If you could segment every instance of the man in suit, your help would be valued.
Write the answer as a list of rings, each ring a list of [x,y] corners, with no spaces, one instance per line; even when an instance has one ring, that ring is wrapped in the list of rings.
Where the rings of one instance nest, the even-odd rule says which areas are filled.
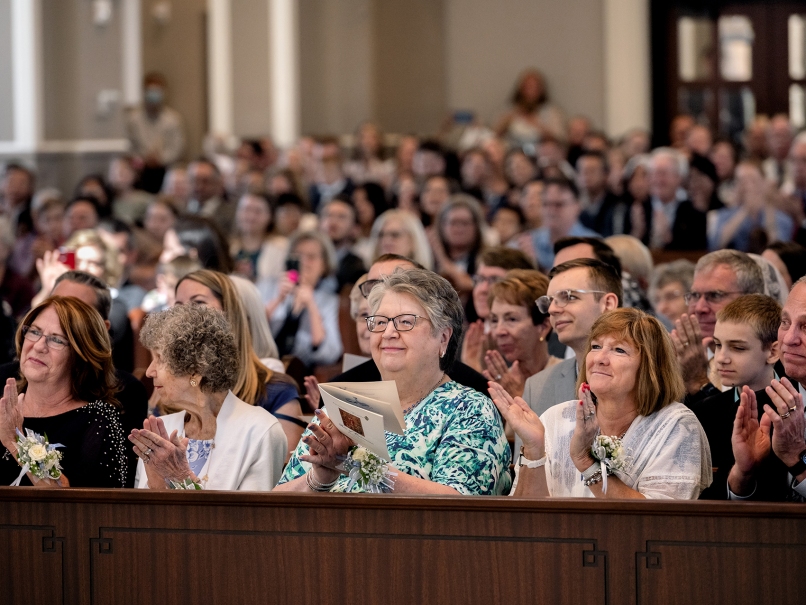
[[[523,398],[539,416],[553,405],[577,398],[576,385],[578,370],[578,361],[583,363],[589,333],[596,319],[604,313],[621,306],[622,296],[621,280],[613,268],[599,260],[587,259],[577,259],[555,266],[549,274],[550,281],[546,296],[539,299],[538,306],[542,312],[548,312],[552,326],[561,342],[574,350],[575,356],[533,375],[526,381]],[[516,435],[515,450],[517,453],[521,445],[520,440]]]

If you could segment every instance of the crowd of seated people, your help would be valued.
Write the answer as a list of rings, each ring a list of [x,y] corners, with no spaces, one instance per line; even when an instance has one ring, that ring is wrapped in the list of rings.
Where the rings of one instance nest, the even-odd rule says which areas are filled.
[[[353,443],[324,412],[319,383],[395,381],[406,426],[403,434],[387,432],[388,467],[396,476],[391,492],[551,497],[806,500],[806,247],[806,131],[798,134],[784,115],[754,122],[743,139],[725,140],[687,115],[674,118],[666,144],[651,149],[649,133],[636,129],[612,141],[581,115],[568,119],[548,99],[543,75],[530,69],[516,83],[510,111],[493,125],[446,130],[432,137],[385,133],[371,121],[342,136],[306,136],[287,149],[277,149],[267,137],[244,140],[230,154],[215,146],[186,165],[180,161],[183,138],[162,153],[134,144],[131,155],[112,158],[107,174],[85,174],[70,194],[38,185],[36,171],[17,161],[4,165],[0,190],[0,483],[21,485],[324,492],[361,490],[339,467]],[[64,445],[61,479],[40,479],[17,463],[17,430],[30,429]],[[146,89],[164,88],[164,82],[150,78]],[[132,137],[149,124],[146,110]]]

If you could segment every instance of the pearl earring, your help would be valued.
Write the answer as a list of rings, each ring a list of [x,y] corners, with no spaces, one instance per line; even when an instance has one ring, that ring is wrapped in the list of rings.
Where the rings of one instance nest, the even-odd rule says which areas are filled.
[[[196,387],[197,385],[197,381],[195,379],[191,379],[190,381],[190,385],[193,387]]]
[[[545,340],[544,337],[541,336],[539,339],[539,342],[543,342]]]

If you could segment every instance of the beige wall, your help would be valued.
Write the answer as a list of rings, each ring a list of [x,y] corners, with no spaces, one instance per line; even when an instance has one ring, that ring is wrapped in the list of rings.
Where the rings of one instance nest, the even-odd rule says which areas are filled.
[[[372,36],[373,4],[372,0],[299,0],[300,90],[300,110],[301,130],[303,134],[338,134],[353,131],[361,121],[373,117],[374,92],[372,82]]]
[[[301,55],[302,129],[304,133],[349,132],[363,119],[375,119],[385,131],[434,133],[447,113],[457,109],[473,109],[484,121],[494,121],[508,107],[508,98],[519,72],[534,65],[545,73],[553,101],[570,116],[579,113],[589,116],[599,128],[605,126],[603,9],[602,0],[376,0],[300,0],[300,49]]]
[[[269,134],[271,130],[271,112],[269,46],[268,31],[269,25],[268,4],[266,0],[234,0],[232,4],[232,51],[233,69],[232,73],[234,94],[233,99],[234,134],[241,136],[252,136]]]
[[[206,22],[206,0],[172,0],[172,17],[170,22],[164,26],[157,24],[151,15],[152,6],[159,0],[142,0],[143,74],[157,70],[165,75],[169,82],[168,103],[183,115],[187,140],[187,157],[192,158],[200,154],[203,138],[207,130]]]
[[[61,0],[57,2],[42,2],[43,121],[45,140],[101,139],[116,138],[124,136],[123,115],[119,104],[109,116],[98,116],[96,101],[100,90],[122,90],[121,65],[121,12],[114,11],[111,21],[103,27],[95,26],[92,21],[92,3],[81,0]]]
[[[464,0],[445,0],[447,98],[450,109],[473,109],[485,121],[494,120],[508,108],[508,100],[518,75],[524,68],[535,67],[544,72],[552,102],[560,107],[568,116],[580,113],[588,116],[601,128],[604,118],[602,4],[600,0]]]
[[[13,107],[13,87],[11,29],[11,0],[0,0],[0,141],[12,140],[14,138]]]

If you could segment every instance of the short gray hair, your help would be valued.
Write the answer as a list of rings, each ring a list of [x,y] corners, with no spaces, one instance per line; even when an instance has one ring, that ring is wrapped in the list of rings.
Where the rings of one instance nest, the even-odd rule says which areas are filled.
[[[670,262],[657,265],[654,270],[650,289],[650,293],[656,291],[670,284],[678,282],[683,286],[684,291],[690,290],[693,279],[695,268],[694,262],[684,259],[680,259]]]
[[[216,393],[228,391],[236,385],[239,373],[239,355],[231,329],[223,313],[206,306],[189,304],[176,306],[148,316],[142,329],[140,337],[142,344],[150,350],[159,350],[170,373],[179,377],[197,374],[203,376],[199,388],[206,393]]]
[[[451,328],[452,332],[444,356],[440,360],[440,369],[446,372],[450,371],[457,357],[462,337],[464,315],[462,306],[456,291],[446,279],[431,271],[420,269],[411,269],[405,270],[397,269],[393,274],[383,277],[382,283],[375,286],[371,292],[368,300],[372,314],[376,312],[384,296],[390,292],[409,295],[415,299],[422,305],[431,324],[433,335],[445,328]]]
[[[762,270],[754,260],[746,253],[730,249],[724,249],[712,252],[701,257],[695,266],[695,274],[711,269],[719,265],[729,266],[735,272],[738,288],[742,294],[763,294],[765,290],[765,284]]]

